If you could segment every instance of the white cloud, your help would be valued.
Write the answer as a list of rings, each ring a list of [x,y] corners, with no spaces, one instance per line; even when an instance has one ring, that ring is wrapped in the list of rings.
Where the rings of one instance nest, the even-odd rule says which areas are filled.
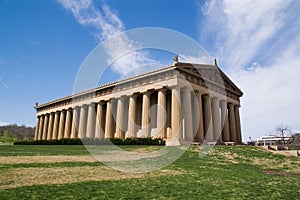
[[[115,71],[123,75],[135,68],[146,64],[147,63],[152,63],[155,61],[151,59],[146,51],[134,51],[134,42],[129,40],[125,34],[121,34],[120,33],[124,31],[125,27],[123,23],[117,15],[108,5],[104,4],[100,10],[95,5],[92,0],[81,0],[77,1],[71,0],[58,0],[58,2],[62,4],[64,8],[71,12],[78,22],[83,25],[87,26],[91,26],[96,29],[95,35],[98,41],[100,42],[110,38],[116,34],[120,35],[120,37],[115,37],[108,42],[105,47],[109,55],[109,59],[106,61],[109,63],[113,62],[112,66]],[[124,55],[119,58],[121,52],[125,51],[129,54]]]
[[[6,122],[1,121],[0,122],[0,126],[5,126],[11,124]]]
[[[222,65],[226,67],[237,68],[249,64],[254,56],[258,55],[259,50],[263,47],[263,45],[274,37],[283,26],[286,21],[287,15],[284,11],[291,3],[291,1],[285,0],[276,0],[272,1],[266,0],[245,0],[241,1],[225,0],[220,0],[216,1],[207,1],[203,10],[205,18],[204,22],[199,29],[203,39],[213,34],[215,44],[211,53],[218,56],[218,59]]]
[[[298,92],[300,85],[300,81],[299,77],[300,71],[300,21],[299,12],[300,2],[296,1],[274,0],[275,1],[250,0],[238,1],[221,0],[217,1],[207,1],[204,7],[201,7],[205,17],[205,23],[202,23],[200,27],[202,40],[206,37],[212,42],[211,45],[210,53],[218,58],[221,68],[225,68],[228,74],[238,86],[240,86],[244,93],[242,100],[242,124],[245,141],[250,136],[257,138],[268,133],[280,124],[286,124],[290,126],[294,132],[300,131],[300,126],[298,121],[300,117],[300,93]]]
[[[256,138],[262,135],[269,134],[269,130],[273,129],[280,124],[287,124],[292,127],[295,131],[299,131],[300,107],[300,95],[299,91],[300,81],[299,77],[300,69],[298,66],[300,62],[300,58],[294,59],[284,63],[275,63],[268,67],[258,67],[251,71],[241,70],[231,74],[233,79],[241,86],[245,96],[242,97],[242,123],[245,133],[244,138],[248,138],[250,136]]]

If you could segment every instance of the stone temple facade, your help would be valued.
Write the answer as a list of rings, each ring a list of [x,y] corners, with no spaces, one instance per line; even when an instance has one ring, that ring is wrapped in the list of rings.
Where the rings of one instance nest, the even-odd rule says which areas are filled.
[[[216,142],[222,144],[226,142],[238,144],[242,142],[239,110],[240,106],[240,98],[243,94],[239,88],[222,72],[215,62],[211,65],[205,64],[195,64],[179,62],[176,60],[172,65],[167,67],[118,81],[43,104],[35,106],[37,119],[35,140],[52,140],[66,138],[98,138],[157,137],[165,139],[167,145],[182,145],[194,143],[212,143]]]

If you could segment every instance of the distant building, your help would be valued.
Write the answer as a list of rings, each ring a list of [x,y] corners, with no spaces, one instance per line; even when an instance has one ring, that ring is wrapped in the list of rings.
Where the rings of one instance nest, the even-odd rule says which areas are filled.
[[[283,137],[271,135],[272,136],[263,136],[259,139],[257,139],[256,144],[259,146],[275,146],[280,145],[287,144],[287,141],[289,141],[291,137],[284,137],[283,139]],[[284,144],[283,142],[284,140]]]

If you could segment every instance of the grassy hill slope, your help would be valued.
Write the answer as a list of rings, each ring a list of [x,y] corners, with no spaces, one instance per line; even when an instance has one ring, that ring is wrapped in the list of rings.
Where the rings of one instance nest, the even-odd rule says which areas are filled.
[[[96,161],[93,157],[89,156],[83,146],[69,146],[65,148],[61,146],[0,146],[0,199],[299,199],[300,193],[300,159],[293,157],[288,157],[273,154],[257,147],[241,146],[215,146],[206,157],[199,159],[198,154],[201,147],[191,147],[177,160],[169,166],[154,172],[143,174],[131,174],[114,170]],[[141,147],[124,146],[125,151],[146,152],[168,147]]]

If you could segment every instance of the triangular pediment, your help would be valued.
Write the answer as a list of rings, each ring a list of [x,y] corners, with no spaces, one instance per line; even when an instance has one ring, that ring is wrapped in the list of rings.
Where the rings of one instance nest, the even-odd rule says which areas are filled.
[[[224,85],[226,89],[227,90],[231,90],[229,91],[233,92],[239,96],[243,95],[242,91],[236,86],[220,68],[216,65],[197,64],[185,63],[177,63],[176,66],[177,69],[187,72],[190,74],[200,77],[206,80],[209,80],[220,85]]]

